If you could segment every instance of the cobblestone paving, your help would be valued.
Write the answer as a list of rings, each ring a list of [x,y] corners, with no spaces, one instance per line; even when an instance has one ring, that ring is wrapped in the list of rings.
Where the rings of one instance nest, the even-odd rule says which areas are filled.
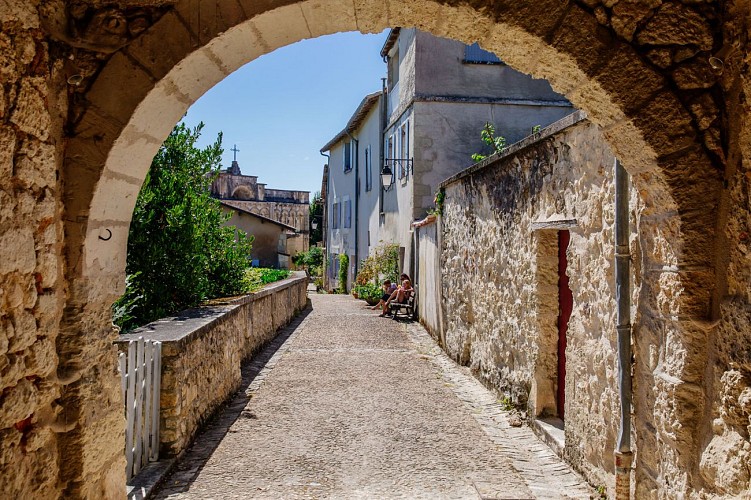
[[[243,369],[244,388],[187,451],[156,497],[161,499],[296,498],[463,498],[475,499],[590,498],[591,489],[525,428],[511,428],[493,395],[467,373],[447,358],[420,326],[379,317],[349,296],[311,294],[312,309],[292,323],[267,349]]]

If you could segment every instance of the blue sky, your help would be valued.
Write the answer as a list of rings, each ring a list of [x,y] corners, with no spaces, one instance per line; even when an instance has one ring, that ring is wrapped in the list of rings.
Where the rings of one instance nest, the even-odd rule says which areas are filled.
[[[363,35],[359,33],[343,33],[300,42],[279,49],[244,66],[215,86],[192,106],[183,121],[192,127],[202,121],[205,125],[199,145],[203,146],[214,141],[218,132],[223,131],[223,168],[227,168],[233,159],[231,149],[235,143],[239,149],[238,160],[243,174],[256,176],[270,188],[306,190],[312,193],[320,190],[323,165],[326,160],[318,151],[343,128],[364,96],[381,88],[381,78],[386,76],[386,67],[378,54],[387,36],[385,32],[377,35]]]

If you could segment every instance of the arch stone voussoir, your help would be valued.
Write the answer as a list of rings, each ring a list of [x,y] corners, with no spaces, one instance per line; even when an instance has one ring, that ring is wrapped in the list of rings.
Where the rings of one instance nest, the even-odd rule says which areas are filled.
[[[676,453],[676,439],[689,442],[682,464],[696,470],[698,408],[679,416],[671,408],[672,400],[688,407],[687,396],[703,397],[700,385],[707,349],[696,349],[709,337],[702,322],[707,320],[715,284],[715,229],[722,186],[721,177],[697,135],[715,121],[712,98],[701,112],[701,126],[683,104],[695,102],[698,90],[688,97],[670,80],[672,72],[651,63],[646,48],[622,36],[609,24],[589,10],[598,1],[524,0],[410,0],[177,0],[148,28],[108,58],[71,116],[63,170],[69,296],[57,346],[62,376],[81,377],[86,383],[71,382],[64,403],[77,427],[61,438],[62,456],[86,456],[88,460],[66,463],[67,494],[96,497],[111,491],[102,479],[92,487],[86,476],[102,478],[121,467],[121,431],[105,437],[103,429],[122,416],[112,351],[111,303],[123,289],[129,221],[141,183],[160,144],[194,101],[237,68],[278,48],[304,39],[344,31],[378,32],[393,26],[414,27],[469,43],[478,42],[518,70],[547,80],[600,127],[611,148],[632,176],[641,204],[637,215],[643,267],[640,303],[645,318],[636,351],[648,360],[637,366],[637,389],[644,398],[634,421],[658,431],[639,438],[640,453],[646,449],[645,468],[637,471],[640,491],[651,492],[667,483],[683,484],[670,490],[678,496],[690,489],[688,473],[663,466]],[[89,407],[105,392],[109,398],[98,416]],[[649,392],[652,386],[664,387],[662,400]],[[85,417],[98,422],[89,432],[82,427]],[[88,456],[103,456],[100,469]],[[653,25],[648,40],[658,40]],[[682,427],[677,438],[670,426]],[[674,351],[667,352],[666,342],[673,342]]]

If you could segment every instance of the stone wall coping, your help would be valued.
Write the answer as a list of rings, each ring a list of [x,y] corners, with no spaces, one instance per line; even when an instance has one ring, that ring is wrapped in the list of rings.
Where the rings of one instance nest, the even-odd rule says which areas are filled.
[[[503,160],[513,156],[527,148],[543,141],[587,119],[587,115],[584,111],[578,110],[570,114],[542,129],[538,132],[527,137],[511,145],[502,152],[494,154],[446,179],[438,187],[444,188],[464,178],[475,174],[489,167],[494,166]]]
[[[204,333],[209,331],[219,323],[229,318],[244,305],[281,291],[308,279],[304,271],[295,271],[289,278],[268,284],[262,290],[241,296],[214,300],[204,305],[182,311],[175,316],[160,319],[138,328],[129,333],[120,335],[115,344],[123,345],[142,336],[145,340],[182,344],[186,344],[201,337]]]

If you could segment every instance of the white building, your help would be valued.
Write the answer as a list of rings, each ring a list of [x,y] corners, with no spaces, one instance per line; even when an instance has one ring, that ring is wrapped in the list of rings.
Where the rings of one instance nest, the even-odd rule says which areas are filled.
[[[511,69],[496,57],[475,45],[469,46],[412,29],[391,29],[380,55],[387,61],[388,82],[382,90],[365,97],[344,128],[320,150],[330,154],[326,190],[325,229],[324,240],[327,251],[327,288],[337,287],[338,255],[349,254],[348,284],[352,283],[360,262],[381,242],[399,243],[401,269],[409,274],[414,269],[411,223],[424,217],[433,204],[436,191],[442,181],[472,164],[471,154],[488,150],[479,133],[487,121],[511,143],[527,137],[535,126],[545,126],[571,113],[574,109],[567,100],[554,92],[545,80],[537,80]],[[393,175],[392,182],[382,186],[381,175],[385,166]]]

